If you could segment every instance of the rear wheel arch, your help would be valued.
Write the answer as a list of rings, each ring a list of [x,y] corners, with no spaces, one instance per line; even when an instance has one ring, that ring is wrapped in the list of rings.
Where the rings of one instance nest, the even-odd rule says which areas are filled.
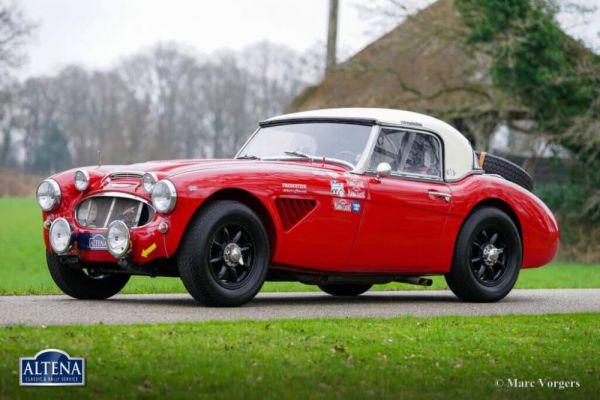
[[[464,218],[459,229],[458,230],[454,239],[454,244],[452,258],[453,260],[457,250],[456,247],[459,236],[466,222],[470,216],[480,209],[490,207],[498,209],[506,213],[517,227],[521,244],[521,251],[524,255],[524,246],[522,226],[518,217],[515,211],[508,203],[501,199],[497,198],[486,198],[475,204]]]
[[[508,203],[501,199],[497,198],[488,198],[482,200],[476,204],[469,212],[465,217],[463,221],[463,226],[466,221],[473,213],[482,208],[487,207],[491,207],[499,209],[507,214],[511,219],[517,228],[522,243],[523,240],[523,233],[521,224],[519,219],[516,213],[512,207]]]

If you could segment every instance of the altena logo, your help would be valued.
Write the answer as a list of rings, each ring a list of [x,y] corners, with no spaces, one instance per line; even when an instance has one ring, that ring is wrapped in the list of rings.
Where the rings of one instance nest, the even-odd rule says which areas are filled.
[[[89,249],[96,250],[103,250],[107,248],[106,239],[104,235],[100,234],[93,234],[89,239]]]
[[[81,386],[85,385],[85,362],[84,358],[70,357],[65,351],[54,349],[47,349],[39,352],[33,357],[20,357],[20,386]]]

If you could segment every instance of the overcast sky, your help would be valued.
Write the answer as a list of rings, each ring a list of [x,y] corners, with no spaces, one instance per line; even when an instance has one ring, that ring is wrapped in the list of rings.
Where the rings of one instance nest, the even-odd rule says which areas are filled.
[[[65,65],[74,63],[95,68],[107,68],[121,58],[160,41],[175,41],[204,52],[220,48],[239,49],[256,41],[269,40],[302,51],[325,39],[328,0],[21,0],[22,6],[29,17],[39,24],[39,29],[29,49],[29,62],[22,71],[22,77],[40,74],[52,74]],[[361,49],[383,31],[373,26],[373,21],[365,19],[364,13],[357,6],[362,0],[340,0],[339,44],[345,53],[351,53]],[[587,16],[587,21],[575,20],[569,16],[561,17],[561,23],[568,32],[583,39],[588,45],[597,48],[599,44],[600,10]],[[408,3],[418,3],[421,7],[429,4],[432,0],[407,0]],[[600,6],[600,0],[579,0],[583,4]]]

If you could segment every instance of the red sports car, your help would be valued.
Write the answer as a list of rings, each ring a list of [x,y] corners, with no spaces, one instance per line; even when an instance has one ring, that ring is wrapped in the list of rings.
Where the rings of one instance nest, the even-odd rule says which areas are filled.
[[[37,189],[37,200],[43,211],[48,268],[56,284],[64,293],[79,299],[105,299],[118,293],[133,275],[180,277],[190,294],[200,303],[212,306],[237,306],[250,301],[259,291],[265,280],[292,281],[318,285],[323,291],[336,296],[356,296],[368,290],[372,285],[396,281],[425,285],[432,284],[425,276],[444,274],[451,290],[462,300],[481,302],[499,301],[512,290],[521,268],[539,267],[553,260],[559,245],[559,231],[553,214],[531,191],[532,179],[516,165],[495,156],[475,153],[467,139],[453,127],[437,119],[420,114],[396,110],[356,108],[311,111],[280,116],[263,121],[233,159],[156,161],[126,166],[94,166],[59,173],[43,181]]]

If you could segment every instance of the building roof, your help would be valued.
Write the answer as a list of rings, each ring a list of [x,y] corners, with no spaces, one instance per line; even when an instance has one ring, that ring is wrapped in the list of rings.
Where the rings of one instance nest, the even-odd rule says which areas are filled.
[[[289,110],[295,111],[334,107],[383,107],[413,110],[442,117],[447,120],[480,114],[490,111],[511,111],[520,109],[519,102],[494,88],[488,74],[490,63],[489,57],[482,53],[476,53],[466,45],[467,29],[453,0],[440,0],[415,15],[409,17],[396,28],[329,72],[320,84],[305,89],[290,105]]]

